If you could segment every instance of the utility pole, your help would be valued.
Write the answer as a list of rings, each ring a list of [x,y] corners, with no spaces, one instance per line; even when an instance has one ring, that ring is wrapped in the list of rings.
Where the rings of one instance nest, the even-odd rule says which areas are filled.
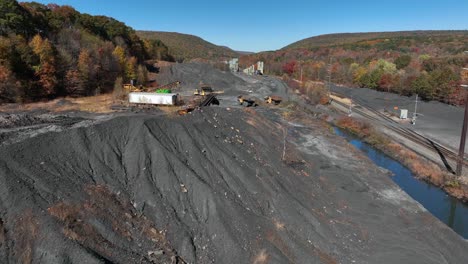
[[[303,80],[303,68],[301,64],[300,73],[300,80],[302,86]]]
[[[329,62],[328,77],[328,87],[330,91],[331,86],[331,82],[332,66],[332,57],[330,57]]]
[[[459,155],[457,165],[457,170],[456,172],[457,176],[461,176],[462,172],[464,158],[464,154],[466,139],[467,128],[468,122],[468,91],[466,94],[465,104],[465,108],[464,119],[463,124],[461,137],[459,151]],[[462,87],[468,88],[468,85],[462,85]]]
[[[328,93],[329,101],[331,101],[331,82],[332,66],[331,61],[332,63],[332,58],[330,55],[328,68],[327,73],[328,71],[328,77],[327,75],[328,81],[326,87],[327,87]]]
[[[461,176],[462,174],[463,165],[464,161],[464,153],[465,149],[466,137],[468,122],[468,91],[467,93],[465,89],[466,96],[465,101],[465,109],[464,118],[461,137],[460,142],[459,153],[457,165],[456,174],[457,176]],[[464,84],[460,85],[465,88],[468,88],[468,85]],[[463,53],[468,54],[468,50]],[[462,71],[467,69],[463,68]],[[464,75],[463,73],[462,78]]]
[[[416,121],[417,115],[417,110],[418,98],[418,94],[416,94],[415,107],[414,114],[413,112],[413,117],[411,122],[414,126]]]

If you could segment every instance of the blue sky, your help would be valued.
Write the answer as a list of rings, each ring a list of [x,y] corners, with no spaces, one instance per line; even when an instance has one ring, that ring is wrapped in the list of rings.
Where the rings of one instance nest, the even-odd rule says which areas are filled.
[[[61,5],[70,5],[81,12],[97,15],[111,16],[138,30],[152,30],[177,32],[196,35],[215,44],[228,46],[236,50],[255,51],[276,50],[301,39],[322,34],[350,32],[357,32],[444,29],[468,29],[468,0],[395,0],[391,1],[379,0],[308,0],[288,0],[284,1],[244,0],[229,1],[223,0],[214,1],[204,0],[185,1],[179,0],[73,0],[36,0],[36,2],[45,3],[52,2]]]

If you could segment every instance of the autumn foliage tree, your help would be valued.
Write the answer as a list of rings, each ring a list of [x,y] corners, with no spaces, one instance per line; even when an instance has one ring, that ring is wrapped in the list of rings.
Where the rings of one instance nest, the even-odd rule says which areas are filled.
[[[20,94],[19,93],[19,85],[11,71],[6,67],[1,65],[0,66],[0,101],[2,100],[8,102],[14,102]]]
[[[460,84],[460,78],[459,74],[463,68],[468,66],[468,57],[463,51],[468,50],[468,31],[445,31],[439,32],[419,32],[413,36],[409,32],[381,33],[345,34],[340,37],[326,35],[305,40],[277,51],[242,56],[240,61],[253,62],[260,60],[265,61],[266,74],[273,74],[281,76],[285,74],[295,79],[299,78],[298,64],[293,62],[300,61],[304,82],[309,80],[325,82],[330,78],[332,82],[341,84],[351,87],[361,87],[396,93],[409,96],[419,92],[422,99],[429,100],[436,100],[452,104],[458,104],[462,101],[464,92],[456,86]],[[302,44],[311,41],[310,47]]]
[[[70,6],[61,6],[54,4],[45,5],[34,2],[27,2],[19,3],[14,0],[2,0],[0,4],[0,77],[0,103],[16,101],[25,102],[52,98],[58,96],[83,96],[112,91],[117,77],[122,77],[123,81],[127,82],[131,79],[138,79],[143,85],[147,78],[145,60],[169,58],[168,50],[164,43],[154,40],[146,43],[138,37],[135,31],[123,23],[111,18],[103,16],[94,16],[80,13]]]
[[[292,73],[295,73],[297,65],[297,61],[293,60],[294,61],[290,61],[284,64],[282,68],[284,72],[290,76],[294,74]]]
[[[43,97],[47,97],[51,95],[55,94],[56,90],[57,81],[56,74],[56,64],[54,50],[51,44],[48,39],[44,39],[39,35],[35,35],[29,44],[31,47],[34,53],[39,59],[38,64],[33,66],[36,75],[39,79],[39,84],[42,89],[40,89],[38,96]]]

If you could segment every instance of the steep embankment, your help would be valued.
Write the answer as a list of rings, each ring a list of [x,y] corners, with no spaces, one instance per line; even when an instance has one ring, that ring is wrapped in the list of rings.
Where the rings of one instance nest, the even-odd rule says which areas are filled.
[[[122,116],[88,127],[69,129],[59,133],[48,133],[0,148],[0,262],[89,263],[173,263],[185,261],[189,263],[393,263],[397,262],[462,263],[466,258],[467,244],[451,230],[443,225],[397,188],[380,169],[370,165],[362,155],[341,143],[319,124],[313,122],[306,127],[288,126],[267,120],[258,113],[214,108],[203,110],[181,118],[156,117],[149,115]],[[285,142],[285,137],[301,148],[302,154],[296,151],[294,145]]]

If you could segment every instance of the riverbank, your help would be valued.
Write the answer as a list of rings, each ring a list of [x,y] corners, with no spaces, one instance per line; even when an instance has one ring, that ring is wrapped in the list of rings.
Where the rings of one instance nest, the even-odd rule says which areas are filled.
[[[347,140],[350,144],[363,153],[374,163],[378,166],[389,170],[392,174],[391,180],[395,183],[404,191],[436,217],[465,239],[468,239],[468,229],[465,228],[468,226],[468,204],[449,195],[443,190],[426,181],[417,179],[411,171],[405,165],[361,140],[356,136],[337,127],[333,127],[334,133]]]
[[[464,202],[468,202],[468,183],[465,181],[454,175],[406,147],[383,136],[377,129],[367,122],[361,121],[351,117],[343,117],[332,120],[332,124],[355,135],[365,142],[400,162],[411,170],[417,178],[424,180],[442,189],[450,195]]]

